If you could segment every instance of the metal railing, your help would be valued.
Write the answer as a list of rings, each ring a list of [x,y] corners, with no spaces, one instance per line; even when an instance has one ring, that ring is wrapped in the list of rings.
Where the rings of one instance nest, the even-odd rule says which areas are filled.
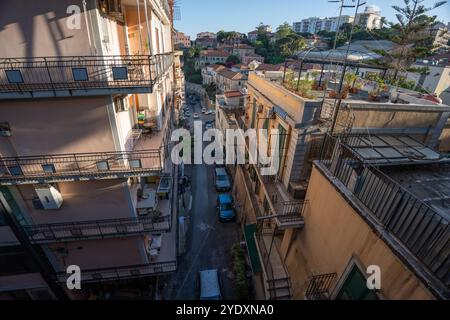
[[[81,273],[81,282],[84,283],[100,282],[120,280],[145,277],[158,275],[177,271],[177,261],[175,260],[165,262],[156,262],[147,264],[131,266],[127,266],[114,268],[92,269],[83,270]],[[70,275],[64,272],[65,273],[58,273],[57,277],[59,282],[64,283]]]
[[[0,184],[42,183],[65,180],[90,179],[121,178],[135,176],[144,176],[159,173],[162,169],[161,149],[150,150],[110,152],[68,154],[27,156],[0,158]]]
[[[314,276],[309,280],[308,286],[305,292],[305,295],[308,300],[326,300],[330,299],[330,290],[335,281],[337,277],[337,273],[332,273],[328,274],[325,274]]]
[[[289,217],[293,218],[297,217],[297,219],[303,219],[303,213],[307,200],[284,200],[282,195],[279,189],[277,189],[281,187],[278,181],[276,176],[261,176],[263,181],[264,187],[269,197],[268,202],[269,200],[275,210],[274,214],[280,217]]]
[[[0,58],[0,94],[11,93],[31,93],[33,97],[35,92],[49,91],[51,92],[62,91],[107,89],[109,93],[113,93],[115,89],[120,89],[122,93],[128,90],[138,89],[143,92],[151,93],[154,85],[173,64],[173,52],[155,55],[133,55],[111,56],[75,56],[53,57],[9,58]]]
[[[275,276],[275,273],[273,268],[271,259],[271,255],[279,254],[275,245],[273,242],[274,233],[273,235],[274,230],[263,223],[261,230],[254,234],[261,260],[261,264],[263,268],[266,275],[265,284],[264,284],[269,295],[269,299],[290,299],[291,297],[289,277],[285,267],[280,256],[280,262],[284,271],[284,276],[280,277]],[[271,237],[271,244],[269,250],[263,237]],[[279,291],[287,291],[287,294],[280,294]]]
[[[351,149],[335,137],[327,136],[321,164],[336,178],[349,189],[370,213],[372,217],[400,242],[430,271],[447,286],[450,282],[448,267],[450,263],[450,255],[448,244],[450,237],[449,221],[441,214],[402,186],[379,169],[362,161]]]
[[[129,236],[144,234],[155,232],[161,233],[170,231],[171,227],[171,215],[160,217],[141,217],[135,218],[113,219],[90,221],[72,222],[23,226],[31,241],[36,244],[40,244],[70,241],[74,241],[94,239],[100,239]]]

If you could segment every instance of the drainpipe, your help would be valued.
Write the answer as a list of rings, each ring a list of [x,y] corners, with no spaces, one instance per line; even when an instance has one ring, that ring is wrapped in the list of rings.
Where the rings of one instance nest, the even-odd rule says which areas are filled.
[[[149,54],[152,55],[153,55],[153,52],[151,44],[151,36],[150,23],[148,18],[148,14],[147,1],[149,0],[144,0],[144,8],[146,21],[147,33],[147,38],[149,50]]]
[[[142,41],[141,23],[140,14],[140,0],[136,0],[138,15],[138,24],[139,34],[140,46],[140,50],[141,54],[144,54],[143,46]]]

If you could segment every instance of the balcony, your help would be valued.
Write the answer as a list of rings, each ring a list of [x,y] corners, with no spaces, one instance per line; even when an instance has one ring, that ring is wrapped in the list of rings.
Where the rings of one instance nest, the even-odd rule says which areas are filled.
[[[171,228],[171,215],[160,217],[144,217],[120,219],[112,219],[95,221],[71,222],[37,225],[28,225],[23,227],[30,239],[34,244],[45,244],[59,242],[75,241],[97,239],[103,239],[130,236],[141,235],[152,233],[159,233],[168,232]]]
[[[309,300],[329,300],[331,296],[331,289],[337,278],[337,273],[331,273],[329,274],[325,274],[313,276],[310,278],[305,294],[305,298]]]
[[[0,185],[30,184],[73,181],[83,181],[103,179],[110,179],[151,176],[158,175],[162,169],[162,160],[161,149],[152,149],[148,150],[143,150],[111,152],[87,153],[33,156],[12,157],[0,158]]]
[[[124,94],[152,93],[154,85],[160,80],[173,63],[173,53],[155,55],[95,56],[55,57],[11,58],[0,58],[0,99],[40,98]]]
[[[302,228],[304,225],[303,212],[307,203],[307,200],[299,200],[293,199],[291,195],[287,192],[282,184],[276,176],[260,176],[265,192],[266,200],[269,206],[261,209],[266,215],[271,213],[267,211],[272,211],[272,214],[276,216],[275,220],[279,229],[283,230],[291,228]]]
[[[290,300],[292,297],[289,276],[283,261],[277,247],[272,229],[266,225],[259,232],[254,234],[256,246],[263,270],[263,283],[267,300]]]
[[[88,283],[110,281],[122,280],[139,278],[159,275],[176,271],[177,267],[177,260],[172,261],[156,262],[151,262],[146,264],[113,268],[93,269],[82,270],[81,277],[81,283]],[[64,272],[57,275],[59,283],[65,283],[69,275]]]

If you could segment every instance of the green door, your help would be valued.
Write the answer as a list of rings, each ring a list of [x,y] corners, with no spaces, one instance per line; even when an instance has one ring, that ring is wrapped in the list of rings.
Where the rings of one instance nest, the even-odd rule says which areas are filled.
[[[358,268],[357,266],[354,266],[349,274],[335,300],[378,300],[378,298],[374,291],[367,288],[366,279],[363,274]]]

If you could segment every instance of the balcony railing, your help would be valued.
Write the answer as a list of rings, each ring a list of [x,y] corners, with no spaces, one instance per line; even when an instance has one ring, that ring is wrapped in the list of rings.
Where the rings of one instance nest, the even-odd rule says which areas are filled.
[[[366,208],[371,215],[383,228],[397,239],[406,248],[438,279],[448,288],[449,278],[448,268],[450,261],[450,254],[448,248],[448,243],[450,236],[449,220],[435,209],[414,195],[393,179],[376,167],[362,161],[360,157],[345,144],[333,137],[327,135],[322,159],[320,164],[352,192],[353,196]]]
[[[154,85],[158,82],[173,63],[173,53],[155,55],[97,56],[34,57],[30,58],[0,58],[0,99],[78,96],[110,94],[145,93],[152,93]]]
[[[328,274],[324,274],[311,277],[306,290],[305,295],[308,300],[326,300],[330,299],[330,294],[331,296],[330,290],[335,281],[337,277],[337,273],[332,273]]]
[[[161,149],[149,150],[122,152],[109,152],[32,156],[0,158],[0,185],[59,182],[57,181],[65,181],[88,180],[125,178],[137,176],[151,176],[159,173],[162,169],[162,160]]]
[[[177,262],[175,259],[174,261],[158,262],[140,265],[111,268],[85,270],[83,269],[81,273],[81,283],[103,282],[108,281],[122,280],[129,279],[146,277],[158,275],[177,271]],[[58,273],[58,281],[64,284],[70,275],[65,273]]]
[[[156,218],[150,217],[145,217],[118,219],[113,219],[93,221],[75,222],[35,225],[28,225],[23,227],[32,242],[38,244],[95,239],[102,239],[137,235],[153,233],[161,233],[170,231],[171,227],[171,215]]]
[[[265,277],[264,285],[266,292],[266,299],[290,299],[291,296],[289,276],[279,253],[275,245],[273,237],[274,237],[272,229],[265,226],[259,232],[254,234],[255,240],[263,269]]]

